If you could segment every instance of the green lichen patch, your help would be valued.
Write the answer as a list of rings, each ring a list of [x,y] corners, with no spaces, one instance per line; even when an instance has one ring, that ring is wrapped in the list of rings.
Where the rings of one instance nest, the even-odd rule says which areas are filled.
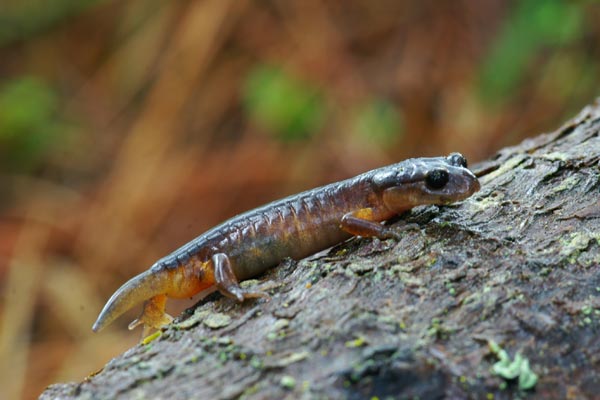
[[[345,346],[349,348],[353,348],[362,347],[366,345],[367,343],[367,339],[362,336],[358,336],[357,338],[345,342]]]
[[[275,322],[272,327],[272,331],[279,331],[284,329],[288,327],[290,322],[288,319],[284,318],[281,318],[276,321]]]
[[[565,153],[561,152],[553,152],[542,155],[542,159],[543,158],[550,161],[560,161],[565,162],[569,160],[569,155]]]
[[[222,313],[209,313],[203,321],[204,325],[212,329],[217,329],[225,327],[231,324],[232,320],[230,316]]]
[[[521,353],[517,352],[513,361],[506,351],[493,341],[489,341],[488,345],[491,351],[498,357],[499,361],[492,366],[492,372],[496,375],[508,380],[518,379],[518,386],[520,390],[528,390],[534,388],[538,380],[538,376],[530,368],[529,360],[521,355]]]
[[[596,232],[574,232],[563,237],[560,242],[560,256],[570,264],[580,263],[587,266],[600,263],[600,256],[597,252],[594,254],[586,254],[591,245],[595,242],[598,244],[598,238],[600,237],[600,233]]]
[[[575,175],[566,178],[561,182],[555,186],[552,190],[553,193],[557,193],[570,190],[575,187],[580,183],[581,179],[581,178]]]
[[[527,159],[527,155],[519,154],[514,156],[507,160],[494,171],[487,174],[481,180],[480,178],[480,182],[483,185],[494,180],[499,177],[511,175],[507,172],[512,171],[516,168]]]
[[[197,325],[205,320],[212,312],[208,310],[197,308],[192,315],[188,318],[176,324],[172,324],[174,328],[184,330],[189,329]]]
[[[280,379],[280,385],[284,388],[290,390],[294,389],[296,385],[296,379],[293,377],[289,375],[283,375]]]
[[[162,332],[160,331],[158,331],[144,338],[141,343],[144,345],[146,345],[159,338],[162,334]]]

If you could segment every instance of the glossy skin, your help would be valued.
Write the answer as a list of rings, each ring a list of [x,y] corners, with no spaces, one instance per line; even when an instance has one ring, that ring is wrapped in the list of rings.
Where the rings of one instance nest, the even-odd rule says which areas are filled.
[[[384,238],[397,238],[398,233],[379,223],[416,206],[430,204],[446,204],[462,200],[479,190],[479,181],[467,168],[466,160],[456,152],[444,157],[411,159],[367,172],[350,179],[331,184],[282,199],[239,215],[211,229],[167,256],[157,261],[151,268],[131,279],[115,292],[103,309],[93,327],[93,331],[99,331],[137,303],[145,301],[143,313],[129,326],[145,325],[144,334],[173,320],[164,312],[166,297],[187,298],[207,289],[215,288],[223,294],[239,301],[255,297],[269,297],[265,293],[244,291],[239,285],[239,281],[260,275],[286,258],[300,259],[332,246],[354,235]]]

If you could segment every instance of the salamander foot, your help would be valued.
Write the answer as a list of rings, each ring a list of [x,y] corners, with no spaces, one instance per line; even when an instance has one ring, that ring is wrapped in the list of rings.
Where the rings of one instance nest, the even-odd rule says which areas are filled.
[[[242,302],[246,299],[255,298],[263,298],[270,299],[270,297],[267,293],[259,291],[247,291],[241,288],[237,278],[234,273],[229,259],[225,253],[219,253],[212,256],[216,286],[219,292],[228,297],[235,299],[240,302]]]
[[[173,321],[173,317],[165,312],[165,308],[167,297],[166,295],[158,295],[144,302],[143,309],[139,317],[130,323],[128,327],[129,330],[134,330],[138,325],[143,325],[142,338],[147,337],[153,330],[157,330]]]

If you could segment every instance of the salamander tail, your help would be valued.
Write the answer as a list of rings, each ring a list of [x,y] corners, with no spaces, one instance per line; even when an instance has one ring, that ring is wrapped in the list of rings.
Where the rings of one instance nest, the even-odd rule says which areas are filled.
[[[129,280],[114,293],[103,308],[92,328],[93,332],[98,332],[108,325],[121,315],[137,304],[161,295],[166,292],[165,287],[168,281],[163,275],[162,271],[157,272],[149,269]],[[164,300],[163,302],[163,311],[164,309]]]

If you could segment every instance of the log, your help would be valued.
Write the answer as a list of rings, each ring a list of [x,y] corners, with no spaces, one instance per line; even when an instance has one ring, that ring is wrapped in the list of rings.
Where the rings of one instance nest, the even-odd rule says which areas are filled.
[[[273,299],[239,303],[215,294],[199,302],[153,340],[137,346],[110,361],[103,370],[81,382],[52,385],[41,395],[41,399],[102,398],[224,399],[305,398],[492,398],[497,399],[528,395],[533,398],[589,398],[600,395],[600,102],[596,102],[555,132],[527,140],[516,146],[503,149],[490,159],[473,167],[481,180],[482,190],[458,205],[419,207],[399,217],[393,224],[417,223],[421,229],[407,231],[399,241],[355,238],[318,255],[297,262],[289,260],[259,279],[245,283],[270,292]]]

